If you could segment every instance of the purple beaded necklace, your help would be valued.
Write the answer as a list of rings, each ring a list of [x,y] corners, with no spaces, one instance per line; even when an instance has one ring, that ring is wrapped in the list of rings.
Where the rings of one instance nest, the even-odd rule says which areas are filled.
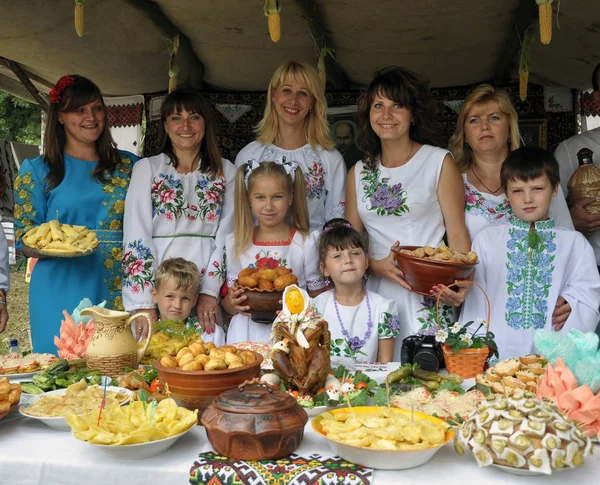
[[[370,302],[368,291],[365,289],[366,302],[368,311],[367,329],[362,339],[357,336],[351,337],[344,325],[341,318],[337,301],[336,292],[335,287],[333,290],[333,301],[338,321],[340,325],[343,336],[345,337],[352,351],[357,352],[364,346],[367,340],[371,337],[373,325]]]

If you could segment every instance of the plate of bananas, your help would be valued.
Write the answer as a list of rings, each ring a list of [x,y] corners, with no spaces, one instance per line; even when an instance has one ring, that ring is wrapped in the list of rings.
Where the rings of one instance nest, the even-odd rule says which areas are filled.
[[[46,257],[58,257],[67,258],[87,256],[95,252],[99,246],[99,242],[96,233],[90,230],[85,226],[78,225],[62,224],[56,220],[52,220],[35,227],[26,232],[22,239],[23,247],[28,249],[33,256]]]

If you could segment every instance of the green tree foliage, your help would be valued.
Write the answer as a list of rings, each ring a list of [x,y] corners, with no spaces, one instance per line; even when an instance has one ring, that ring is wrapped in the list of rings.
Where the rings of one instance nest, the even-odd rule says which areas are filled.
[[[0,91],[0,139],[8,140],[22,143],[38,145],[41,143],[41,111],[38,105],[30,103],[3,91]]]

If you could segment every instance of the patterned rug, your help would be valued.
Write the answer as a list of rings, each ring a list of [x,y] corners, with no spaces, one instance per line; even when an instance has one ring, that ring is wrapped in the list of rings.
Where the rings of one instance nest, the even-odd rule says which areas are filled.
[[[371,485],[374,470],[347,462],[338,457],[330,458],[323,458],[318,454],[313,454],[306,458],[293,454],[288,457],[274,461],[270,460],[262,461],[236,461],[211,452],[200,454],[190,471],[190,483],[194,485]]]

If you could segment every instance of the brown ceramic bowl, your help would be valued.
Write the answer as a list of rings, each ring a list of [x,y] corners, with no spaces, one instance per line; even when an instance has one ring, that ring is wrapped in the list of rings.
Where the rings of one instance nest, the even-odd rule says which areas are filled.
[[[413,292],[428,296],[433,286],[441,284],[447,286],[454,283],[457,280],[464,280],[473,272],[477,263],[472,264],[464,263],[455,263],[440,261],[436,261],[407,255],[399,252],[402,249],[413,250],[421,246],[397,246],[393,248],[398,268],[403,272],[406,280],[413,289]]]
[[[275,290],[261,290],[256,288],[240,287],[244,289],[244,295],[248,296],[244,304],[249,306],[253,320],[259,323],[272,324],[276,317],[278,311],[282,310],[282,305],[280,302],[283,296],[283,291]]]
[[[214,398],[225,391],[236,387],[247,380],[259,377],[260,373],[260,368],[263,358],[259,353],[251,351],[256,357],[256,361],[250,364],[232,369],[208,371],[189,371],[167,368],[160,363],[160,359],[155,360],[154,365],[158,372],[158,377],[161,383],[166,383],[172,396],[179,405],[191,410],[199,409],[199,418],[206,408],[210,405]]]

